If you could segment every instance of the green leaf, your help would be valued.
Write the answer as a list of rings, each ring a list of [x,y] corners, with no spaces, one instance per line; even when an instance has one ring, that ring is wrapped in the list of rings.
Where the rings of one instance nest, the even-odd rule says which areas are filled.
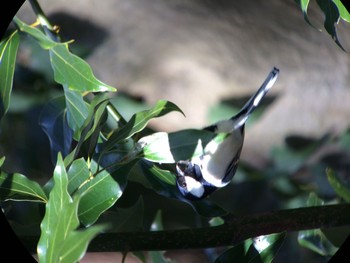
[[[80,187],[77,192],[82,196],[79,207],[79,213],[78,213],[80,221],[86,226],[90,226],[91,224],[95,223],[101,214],[112,206],[119,198],[122,194],[122,190],[119,185],[106,170],[103,170],[89,180]],[[91,175],[96,173],[97,166],[96,162],[92,160],[90,170]]]
[[[81,159],[74,160],[70,166],[67,172],[68,179],[69,181],[68,186],[68,190],[69,194],[71,194],[78,189],[86,182],[89,180],[90,176],[91,176],[90,171],[86,162],[83,158],[79,158]]]
[[[223,219],[220,217],[214,217],[209,220],[209,225],[212,226],[217,226],[221,225],[225,223],[224,219]]]
[[[142,138],[138,142],[143,152],[143,158],[150,161],[162,163],[173,163],[180,160],[185,160],[203,153],[203,149],[208,143],[214,139],[220,139],[220,135],[204,130],[189,129],[167,134],[168,133],[163,132],[156,133]]]
[[[299,231],[298,236],[298,243],[302,246],[307,248],[323,256],[330,256],[334,255],[338,248],[336,247],[331,243],[320,229],[311,229],[313,230],[309,230]],[[319,206],[324,205],[324,202],[320,199],[319,199],[315,193],[310,193],[309,197],[307,201],[307,205],[308,207],[313,206]]]
[[[154,262],[164,263],[168,263],[172,262],[172,261],[166,258],[165,255],[165,251],[149,251],[149,255],[153,263]],[[160,231],[164,230],[162,220],[162,215],[161,210],[158,210],[154,219],[151,225],[151,231]]]
[[[128,177],[130,173],[133,169],[135,165],[140,159],[131,157],[130,159],[120,160],[120,158],[119,157],[115,158],[111,158],[107,155],[106,158],[102,158],[100,164],[101,167],[108,167],[108,170],[115,181],[118,183],[121,190],[124,190],[127,184]],[[112,161],[115,160],[114,162]]]
[[[36,28],[32,26],[30,26],[26,24],[17,17],[14,17],[14,21],[22,32],[24,32],[28,34],[37,40],[40,46],[44,49],[49,49],[59,44],[51,39],[50,37],[46,36],[43,32]]]
[[[337,7],[333,1],[331,0],[318,0],[316,1],[321,9],[325,16],[324,26],[326,30],[339,47],[344,51],[346,51],[345,50],[340,43],[337,36],[336,31],[335,24],[337,24],[339,20],[340,15]]]
[[[46,205],[45,215],[41,224],[41,235],[39,240],[37,250],[40,263],[51,262],[76,262],[82,258],[90,241],[94,237],[106,227],[102,226],[98,226],[92,227],[87,230],[75,231],[79,224],[77,213],[80,196],[76,196],[72,199],[67,190],[68,182],[68,178],[61,154],[59,154],[57,164],[54,171],[54,186],[51,190],[48,203]]]
[[[96,152],[96,148],[97,142],[102,142],[102,136],[101,132],[102,127],[105,123],[106,119],[105,109],[108,103],[107,94],[97,94],[88,107],[88,115],[84,118],[84,122],[80,128],[76,131],[76,135],[78,142],[74,149],[67,155],[64,161],[66,166],[69,166],[73,161],[76,156],[76,154],[81,153],[81,147],[88,151],[84,155],[91,157],[94,152]],[[85,141],[90,138],[89,142]],[[78,116],[80,114],[77,112]],[[80,125],[79,124],[76,128]]]
[[[66,85],[64,85],[64,90],[66,103],[67,115],[67,120],[69,127],[73,130],[74,134],[74,139],[78,141],[80,137],[80,131],[88,115],[88,104],[84,101],[83,96],[79,92],[68,89]]]
[[[66,110],[65,97],[61,96],[50,100],[45,106],[42,111],[39,119],[39,123],[43,130],[46,134],[49,139],[52,159],[56,164],[56,159],[58,152],[61,152],[64,156],[68,155],[71,148],[73,133],[68,125],[66,117]]]
[[[136,202],[136,203],[131,206],[126,208],[114,207],[104,214],[102,219],[104,222],[106,221],[111,223],[110,231],[115,232],[129,232],[142,231],[144,230],[143,226],[144,222],[144,203],[141,195]]]
[[[148,168],[151,170],[149,170],[152,174],[153,175],[157,177],[157,179],[164,183],[164,184],[171,185],[175,186],[176,184],[175,175],[169,171],[168,170],[164,170],[154,165],[153,166]]]
[[[305,21],[311,26],[315,28],[316,28],[310,21],[307,14],[309,2],[309,0],[295,0],[295,1],[300,7],[302,11]]]
[[[348,22],[350,21],[350,15],[349,13],[340,0],[316,0],[317,3],[325,16],[324,27],[329,34],[338,46],[344,51],[345,50],[339,41],[336,32],[336,28],[335,26],[339,21],[340,16],[344,20]],[[316,28],[310,21],[307,16],[307,12],[309,0],[294,0],[300,7],[303,13],[305,21],[313,27]]]
[[[60,262],[63,263],[67,263],[76,262],[80,260],[85,254],[88,246],[91,240],[100,233],[104,231],[107,227],[104,225],[98,225],[87,228],[83,231],[75,231],[71,232],[62,245],[61,249]]]
[[[343,134],[341,134],[340,138],[338,140],[339,146],[343,149],[341,150],[349,151],[350,149],[350,132],[349,130],[345,130]]]
[[[300,7],[305,16],[307,16],[307,12],[309,1],[310,0],[295,0],[295,1]]]
[[[109,102],[107,94],[98,94],[92,101],[89,107],[89,112],[82,127],[81,128],[79,133],[80,135],[80,139],[77,144],[76,149],[79,153],[81,148],[84,152],[84,156],[88,156],[91,158],[94,154],[98,152],[97,145],[98,143],[102,143],[105,139],[105,138],[101,131],[106,123],[108,116],[106,109]]]
[[[132,117],[127,123],[126,125],[119,129],[111,135],[105,146],[106,151],[114,147],[113,146],[122,140],[128,139],[136,133],[144,129],[150,120],[154,118],[160,117],[170,112],[175,111],[182,112],[176,105],[168,101],[160,100],[154,107],[148,110],[142,111],[135,114]]]
[[[311,250],[323,256],[333,256],[336,252],[339,249],[333,245],[326,237],[322,232],[320,229],[313,229],[315,230],[311,230],[299,231],[298,236],[298,243],[302,246]]]
[[[342,181],[340,179],[331,169],[327,169],[326,172],[328,181],[336,193],[336,194],[342,198],[347,202],[350,202],[350,185],[348,184],[346,184]]]
[[[344,21],[349,22],[350,22],[350,13],[348,11],[345,7],[340,0],[332,0],[337,7],[340,14],[340,16]]]
[[[19,36],[17,31],[16,31],[0,43],[0,94],[1,98],[0,105],[0,119],[6,114],[9,108],[10,102],[10,97],[12,89],[16,58],[18,48],[19,44]]]
[[[48,49],[49,51],[51,63],[54,73],[54,78],[56,82],[66,86],[72,90],[82,92],[93,92],[116,91],[116,89],[96,79],[89,64],[79,57],[73,54],[69,50],[68,43],[58,43],[53,41],[41,31],[35,27],[29,26],[24,23],[17,18],[13,18],[15,22],[21,30],[35,38],[43,49]]]
[[[17,173],[11,174],[6,173],[0,169],[0,197],[0,201],[12,200],[31,201],[47,202],[47,197],[45,193],[41,187],[38,183],[29,179],[23,175]],[[0,159],[0,168],[1,168],[5,160],[5,156]]]
[[[151,229],[149,230],[154,231],[160,231],[164,230],[162,219],[162,215],[161,210],[158,210],[153,221],[151,225]]]
[[[323,199],[322,201],[319,197],[315,194],[317,193],[311,192],[309,195],[308,199],[306,204],[307,204],[308,207],[315,206],[320,206],[324,205]]]
[[[101,80],[96,79],[89,64],[79,57],[71,53],[68,48],[68,44],[60,44],[50,48],[50,54],[51,62],[54,72],[54,77],[55,81],[63,85],[67,85],[71,90],[82,92],[94,92],[117,91],[114,87],[109,86],[100,81]]]
[[[221,255],[217,257],[214,263],[224,263],[231,262],[248,263],[249,261],[246,257],[246,255],[245,242],[241,242],[241,243],[235,246],[224,251]]]
[[[286,235],[285,233],[280,233],[276,234],[273,234],[264,236],[260,236],[253,239],[253,244],[255,248],[258,252],[260,256],[261,261],[265,263],[269,263],[274,261],[273,260],[277,254],[282,245]]]
[[[80,199],[79,215],[82,214],[81,220],[87,225],[95,222],[102,213],[114,204],[116,196],[118,198],[123,191],[126,185],[128,175],[132,168],[138,160],[132,160],[128,163],[117,165],[115,168],[111,169],[111,174],[105,171],[95,178],[93,173],[96,173],[97,165],[95,161],[87,162],[84,158],[80,158],[73,161],[69,161],[69,168],[67,172],[68,180],[68,191],[70,195],[77,192],[85,196]],[[44,187],[45,191],[48,192],[52,189],[53,185],[52,178]],[[100,169],[104,168],[100,164]],[[115,178],[116,182],[111,178]],[[98,196],[94,197],[96,193]],[[99,183],[98,180],[102,180]]]
[[[282,148],[273,148],[271,153],[274,161],[274,166],[276,170],[289,173],[292,174],[305,164],[306,160],[305,156],[308,156],[308,154],[300,152],[291,151],[290,149]]]
[[[273,262],[274,257],[276,256],[279,250],[283,243],[285,237],[285,233],[278,233],[264,236],[260,236],[252,239],[248,239],[233,247],[227,250],[216,259],[215,263],[237,262],[248,263],[268,263]]]
[[[106,108],[109,102],[109,98],[107,94],[108,93],[99,93],[101,94],[97,94],[91,102],[89,108],[89,113],[83,125],[81,130],[81,134],[84,134],[83,139],[84,140],[88,139],[97,129],[101,124]]]
[[[2,171],[1,170],[0,179],[0,201],[12,200],[21,201],[43,202],[46,203],[48,199],[45,193],[41,187],[38,183],[29,179],[23,175],[16,173],[12,174],[8,174]]]

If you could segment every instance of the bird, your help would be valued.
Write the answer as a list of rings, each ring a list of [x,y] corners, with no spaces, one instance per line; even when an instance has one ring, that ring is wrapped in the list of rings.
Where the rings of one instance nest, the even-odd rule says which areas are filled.
[[[215,133],[224,135],[221,141],[211,140],[204,148],[202,153],[187,160],[180,160],[175,163],[176,175],[176,184],[179,191],[186,199],[193,200],[200,200],[205,198],[215,191],[229,184],[236,172],[240,158],[241,151],[243,146],[245,129],[245,124],[252,112],[256,109],[263,98],[277,80],[279,73],[279,69],[274,66],[263,83],[257,91],[246,103],[237,114],[229,119],[219,121],[202,129]]]

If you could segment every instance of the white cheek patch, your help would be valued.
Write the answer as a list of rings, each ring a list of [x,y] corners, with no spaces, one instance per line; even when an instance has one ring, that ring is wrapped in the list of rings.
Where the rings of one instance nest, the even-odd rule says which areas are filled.
[[[187,187],[187,191],[189,192],[193,195],[199,198],[203,196],[204,192],[204,188],[202,184],[194,179],[194,178],[187,176],[185,176],[186,185]]]

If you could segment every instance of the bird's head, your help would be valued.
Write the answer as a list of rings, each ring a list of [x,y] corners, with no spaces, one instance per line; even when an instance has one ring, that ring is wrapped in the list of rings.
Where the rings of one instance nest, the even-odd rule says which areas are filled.
[[[202,176],[201,169],[199,165],[195,164],[190,161],[180,161],[176,163],[176,178],[177,186],[181,194],[186,198],[190,200],[198,200],[204,198],[216,189],[216,187],[211,186],[206,182]]]

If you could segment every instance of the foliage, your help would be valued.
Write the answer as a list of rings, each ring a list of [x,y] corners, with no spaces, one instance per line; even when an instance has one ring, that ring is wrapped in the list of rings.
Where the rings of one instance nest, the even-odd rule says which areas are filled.
[[[341,19],[347,22],[350,22],[350,16],[349,12],[345,7],[341,1],[342,0],[316,0],[317,3],[324,15],[324,27],[328,33],[339,47],[345,51],[338,38],[336,30],[336,26],[339,22],[340,18]],[[307,13],[309,5],[310,0],[294,0],[300,7],[303,13],[305,20],[312,26],[316,28],[313,24],[309,19]]]
[[[19,172],[11,173],[6,170],[5,156],[0,161],[0,201],[4,204],[19,200],[25,204],[32,203],[38,205],[31,212],[40,218],[40,238],[37,244],[37,252],[40,262],[76,262],[83,257],[91,241],[98,235],[105,232],[159,231],[168,227],[162,221],[160,207],[174,211],[179,207],[186,212],[185,218],[196,222],[185,221],[194,228],[202,226],[214,227],[229,221],[230,209],[220,199],[220,195],[199,201],[190,201],[182,197],[175,186],[174,161],[197,155],[210,140],[219,144],[223,137],[207,131],[190,129],[171,133],[148,131],[147,126],[149,121],[172,112],[184,113],[170,101],[160,100],[153,106],[133,113],[127,121],[120,113],[116,88],[106,84],[95,77],[91,68],[83,59],[70,52],[71,42],[60,43],[58,33],[41,12],[36,14],[40,17],[41,24],[28,25],[16,17],[12,20],[16,27],[0,42],[0,95],[1,101],[0,118],[4,126],[16,94],[12,87],[19,70],[17,54],[20,47],[28,38],[46,54],[53,73],[53,79],[47,86],[54,91],[38,116],[40,126],[47,136],[50,146],[49,152],[53,168],[52,174],[47,175],[43,184]],[[289,138],[286,148],[276,149],[271,153],[273,162],[267,171],[259,171],[242,164],[231,187],[258,182],[274,192],[279,201],[274,204],[276,209],[292,207],[293,203],[302,206],[321,206],[325,204],[350,202],[350,185],[338,175],[339,169],[330,169],[331,164],[323,162],[311,165],[306,161],[321,147],[331,140],[326,136],[317,140],[307,140],[303,138]],[[216,262],[229,262],[233,258],[242,262],[271,262],[283,247],[287,234],[283,232],[277,234],[253,236],[236,245],[226,244],[225,251],[213,250],[212,256]],[[338,249],[321,229],[300,231],[298,238],[298,243],[323,256],[331,256]],[[348,22],[349,15],[338,0],[333,2],[331,11],[324,8],[325,1],[317,1],[326,15],[325,27],[339,46],[334,26],[340,17]],[[247,194],[243,199],[230,196],[238,211],[251,205]],[[150,258],[158,262],[169,262],[163,252],[149,252]],[[310,176],[316,176],[318,180],[301,181],[297,175],[303,170],[307,170]],[[345,133],[336,142],[347,152],[349,133]],[[150,191],[151,199],[153,205],[146,204],[140,191]],[[308,1],[299,1],[306,20]],[[142,253],[135,253],[143,261],[147,261]],[[295,147],[303,140],[302,146]],[[173,220],[170,224],[179,223]]]

